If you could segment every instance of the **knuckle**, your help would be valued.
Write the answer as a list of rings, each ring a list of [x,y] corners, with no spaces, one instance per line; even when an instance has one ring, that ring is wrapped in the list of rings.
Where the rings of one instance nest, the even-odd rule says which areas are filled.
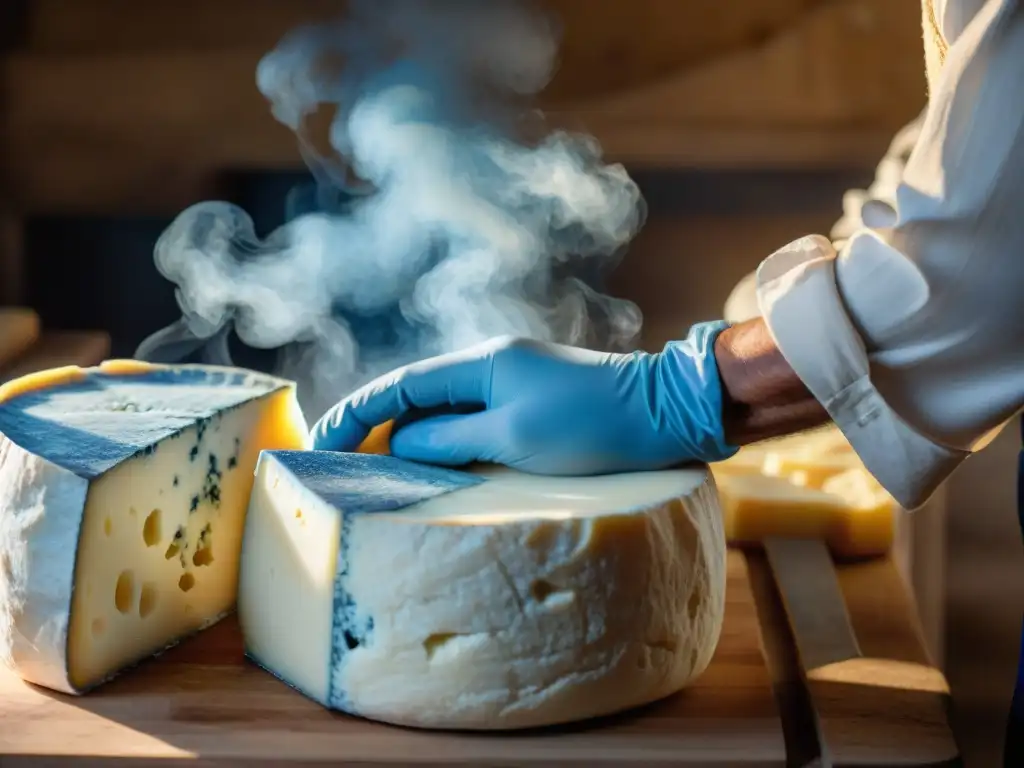
[[[543,443],[545,436],[549,429],[549,416],[539,407],[516,407],[506,425],[505,440],[523,450],[531,450],[538,445]]]
[[[493,338],[486,343],[489,352],[496,354],[520,351],[532,351],[538,348],[540,343],[527,337],[515,335],[501,335]]]
[[[486,344],[488,350],[495,353],[515,348],[522,342],[521,337],[509,334],[504,334],[492,338]]]

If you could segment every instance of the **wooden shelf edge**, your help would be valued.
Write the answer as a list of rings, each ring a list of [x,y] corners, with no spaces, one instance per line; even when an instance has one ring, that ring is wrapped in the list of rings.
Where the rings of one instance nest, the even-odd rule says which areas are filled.
[[[111,341],[108,333],[97,331],[52,331],[43,333],[37,342],[11,364],[0,369],[0,384],[28,374],[53,368],[75,365],[85,367],[97,365],[109,356]]]

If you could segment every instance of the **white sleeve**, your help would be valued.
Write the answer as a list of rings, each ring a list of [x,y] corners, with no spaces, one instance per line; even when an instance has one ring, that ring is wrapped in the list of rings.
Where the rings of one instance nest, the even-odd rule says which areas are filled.
[[[851,234],[838,253],[826,237],[804,237],[773,254],[757,269],[758,308],[785,358],[849,440],[869,470],[906,509],[919,507],[963,460],[1024,405],[1024,11],[1016,0],[988,0],[949,48],[914,147],[895,192],[893,226],[875,230],[866,226]]]
[[[830,237],[834,248],[841,249],[849,238],[862,228],[870,228],[885,237],[896,223],[896,196],[908,160],[919,139],[925,115],[923,111],[919,116],[896,134],[878,166],[871,186],[867,190],[855,189],[847,190],[843,197],[843,217],[831,228]]]

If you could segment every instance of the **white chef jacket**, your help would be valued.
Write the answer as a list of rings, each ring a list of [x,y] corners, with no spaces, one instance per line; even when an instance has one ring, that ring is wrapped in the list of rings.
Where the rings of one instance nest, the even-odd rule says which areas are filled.
[[[846,215],[829,239],[815,235],[792,242],[765,260],[755,273],[758,307],[784,357],[848,439],[868,469],[906,509],[919,507],[965,458],[1024,407],[1024,4],[1015,0],[926,0],[924,16],[930,91],[929,105],[923,115],[896,138],[871,190],[846,195]],[[929,15],[941,34],[929,39]]]

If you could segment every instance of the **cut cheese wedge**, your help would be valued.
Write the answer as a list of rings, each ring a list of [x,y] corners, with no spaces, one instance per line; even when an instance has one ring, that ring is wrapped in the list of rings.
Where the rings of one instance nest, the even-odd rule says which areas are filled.
[[[739,474],[762,474],[793,479],[796,484],[819,488],[832,476],[863,466],[852,447],[838,429],[830,427],[745,446],[731,458],[713,465],[716,476]]]
[[[38,341],[41,330],[40,320],[37,314],[29,308],[0,308],[0,369],[12,363]]]
[[[239,550],[255,465],[262,449],[303,447],[307,431],[291,382],[237,369],[196,366],[164,367],[129,361],[112,361],[94,369],[68,368],[27,376],[0,387],[0,659],[26,680],[67,693],[80,693],[219,619],[233,608],[236,599]]]
[[[724,613],[725,545],[715,490],[706,468],[581,478],[536,477],[498,468],[459,472],[413,464],[389,456],[287,451],[262,454],[245,529],[238,606],[247,655],[279,678],[326,707],[390,723],[429,728],[506,729],[548,725],[608,714],[664,697],[683,688],[706,668],[715,650]]]
[[[831,478],[819,489],[797,485],[785,478],[753,474],[716,477],[724,517],[726,536],[731,545],[757,544],[770,537],[822,539],[835,556],[844,558],[863,557],[885,553],[891,548],[895,533],[895,503],[864,470],[855,468]]]
[[[768,537],[823,539],[836,557],[863,557],[886,554],[893,544],[899,507],[867,471],[841,431],[833,426],[745,447],[730,459],[712,466],[726,515],[726,532],[730,545],[745,545],[759,542]]]

